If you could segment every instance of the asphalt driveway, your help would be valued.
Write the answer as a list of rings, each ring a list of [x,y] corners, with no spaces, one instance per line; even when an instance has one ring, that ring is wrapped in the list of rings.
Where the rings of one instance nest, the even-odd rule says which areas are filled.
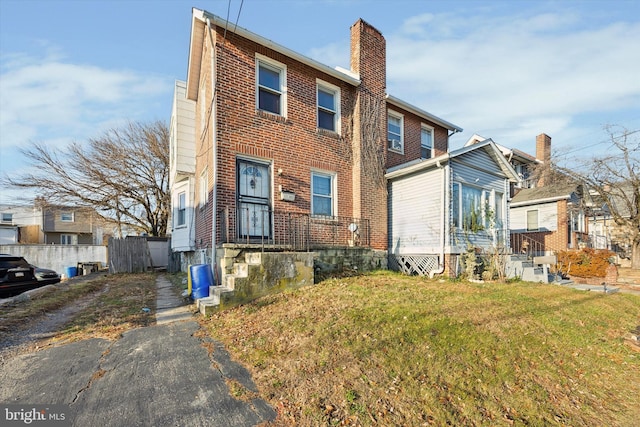
[[[220,343],[193,335],[200,328],[189,311],[180,309],[181,300],[167,293],[168,285],[159,277],[158,325],[130,330],[115,342],[102,339],[90,339],[17,356],[0,365],[0,425],[14,425],[2,417],[8,404],[11,412],[23,407],[26,412],[34,405],[63,405],[65,422],[57,425],[88,426],[252,426],[274,419],[276,414],[272,407],[257,395],[257,390],[247,370],[241,365],[233,361]],[[35,421],[30,424],[36,427],[39,422]]]

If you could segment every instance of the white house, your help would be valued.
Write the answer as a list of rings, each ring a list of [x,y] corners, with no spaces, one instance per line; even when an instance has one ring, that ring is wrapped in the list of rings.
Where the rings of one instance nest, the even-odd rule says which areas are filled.
[[[419,160],[388,169],[387,173],[389,197],[389,255],[390,265],[411,274],[439,274],[448,269],[449,273],[455,275],[459,269],[458,258],[470,246],[487,250],[499,246],[509,247],[508,222],[508,199],[510,183],[519,182],[518,175],[492,140],[488,139],[428,160]]]

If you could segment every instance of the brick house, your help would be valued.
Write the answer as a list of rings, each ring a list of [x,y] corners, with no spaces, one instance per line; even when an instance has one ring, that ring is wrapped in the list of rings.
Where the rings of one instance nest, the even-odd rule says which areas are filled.
[[[351,28],[350,69],[332,68],[202,10],[193,9],[187,78],[185,82],[177,82],[176,97],[172,119],[172,150],[177,155],[192,152],[181,160],[182,166],[172,169],[173,233],[182,233],[180,247],[174,245],[173,250],[182,253],[183,266],[192,263],[211,263],[219,280],[232,273],[230,256],[253,250],[272,250],[315,251],[322,260],[323,248],[354,249],[372,267],[386,267],[388,240],[386,169],[412,161],[433,158],[448,152],[450,135],[463,129],[386,93],[386,41],[379,31],[359,18]],[[194,112],[178,117],[179,103]],[[182,186],[181,196],[177,197],[175,186]],[[342,252],[338,258],[342,259],[349,254]]]

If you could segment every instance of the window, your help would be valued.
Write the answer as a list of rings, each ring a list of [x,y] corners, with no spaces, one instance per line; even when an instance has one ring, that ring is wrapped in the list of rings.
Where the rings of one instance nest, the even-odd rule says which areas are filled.
[[[1,216],[1,222],[13,223],[13,214],[11,213],[2,213]]]
[[[334,176],[329,174],[314,172],[312,174],[312,202],[311,211],[312,215],[334,216]]]
[[[186,194],[185,192],[181,192],[178,196],[178,200],[177,219],[176,217],[177,222],[176,226],[184,226],[186,222]]]
[[[538,217],[538,210],[527,210],[526,213],[527,227],[527,231],[535,231],[539,230]]]
[[[339,105],[340,93],[339,88],[336,87],[323,82],[318,82],[317,91],[317,107],[318,111],[317,124],[318,128],[327,130],[337,132],[339,128]]]
[[[426,159],[433,157],[433,128],[422,124],[421,131],[421,158]]]
[[[71,212],[62,212],[60,217],[61,221],[66,222],[73,222],[74,220],[74,214]]]
[[[285,92],[286,70],[284,65],[269,59],[261,55],[257,55],[257,109],[275,114],[285,116]]]
[[[464,185],[460,183],[454,183],[452,190],[452,226],[461,228],[467,231],[476,232],[492,227],[491,220],[491,213],[489,212],[490,202],[490,194],[488,191],[475,187]]]
[[[403,116],[399,114],[390,112],[388,114],[388,148],[394,151],[403,152]]]
[[[200,207],[203,208],[208,202],[209,195],[208,180],[208,169],[205,168],[200,176],[199,183],[199,199]]]
[[[78,244],[77,235],[71,234],[63,234],[59,237],[61,237],[60,243],[63,245],[76,245]]]
[[[502,230],[504,225],[503,223],[504,219],[503,210],[503,193],[495,193],[494,200],[494,218],[495,222],[494,227],[499,230]]]

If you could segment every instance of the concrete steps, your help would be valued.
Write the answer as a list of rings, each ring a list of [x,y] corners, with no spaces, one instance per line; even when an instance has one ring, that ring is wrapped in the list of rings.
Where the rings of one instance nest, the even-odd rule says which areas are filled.
[[[243,254],[238,253],[231,259],[225,261],[220,284],[209,288],[209,297],[197,300],[197,308],[203,315],[208,316],[222,309],[229,308],[250,302],[260,297],[279,292],[288,288],[296,288],[314,283],[314,271],[313,254],[308,252],[247,252]]]

